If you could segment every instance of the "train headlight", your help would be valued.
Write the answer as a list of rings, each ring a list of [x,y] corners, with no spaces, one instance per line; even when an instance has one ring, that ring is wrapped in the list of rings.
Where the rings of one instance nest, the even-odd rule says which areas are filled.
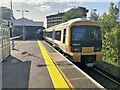
[[[71,50],[73,52],[80,52],[81,50],[81,48],[72,47]]]
[[[95,47],[94,51],[101,51],[101,47]]]

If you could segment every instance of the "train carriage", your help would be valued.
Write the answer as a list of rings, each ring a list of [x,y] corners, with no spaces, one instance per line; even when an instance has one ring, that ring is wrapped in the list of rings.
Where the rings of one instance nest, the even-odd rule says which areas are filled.
[[[102,42],[101,31],[100,27],[98,23],[92,20],[84,18],[77,18],[64,23],[62,23],[58,25],[45,29],[45,39],[49,42],[54,46],[59,48],[60,49],[65,53],[73,57],[73,62],[82,62],[84,64],[88,65],[92,65],[96,60],[100,60],[102,59],[102,55],[101,51],[102,47]]]

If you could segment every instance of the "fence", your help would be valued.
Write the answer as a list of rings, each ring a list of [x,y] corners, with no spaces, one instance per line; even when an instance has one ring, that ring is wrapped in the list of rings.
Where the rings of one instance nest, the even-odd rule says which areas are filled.
[[[6,57],[10,55],[10,31],[8,27],[9,26],[1,25],[0,26],[0,62],[6,58]]]

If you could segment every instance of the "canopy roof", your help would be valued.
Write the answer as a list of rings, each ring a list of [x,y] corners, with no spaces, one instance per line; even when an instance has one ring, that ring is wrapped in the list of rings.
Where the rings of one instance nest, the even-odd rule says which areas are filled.
[[[16,26],[24,26],[22,25],[27,26],[42,26],[43,28],[43,22],[39,21],[40,22],[36,22],[32,20],[26,19],[28,18],[19,18],[21,19],[12,20],[13,25]]]

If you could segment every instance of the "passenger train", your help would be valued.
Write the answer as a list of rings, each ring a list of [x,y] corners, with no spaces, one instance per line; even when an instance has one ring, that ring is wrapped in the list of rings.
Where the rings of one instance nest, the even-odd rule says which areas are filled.
[[[45,29],[45,34],[44,38],[55,47],[59,48],[60,49],[65,53],[73,58],[72,61],[75,62],[80,62],[85,65],[89,66],[93,65],[96,60],[102,60],[102,56],[103,56],[101,51],[102,47],[102,42],[101,29],[98,23],[92,20],[84,18],[75,18],[77,19],[73,19],[55,26]]]

